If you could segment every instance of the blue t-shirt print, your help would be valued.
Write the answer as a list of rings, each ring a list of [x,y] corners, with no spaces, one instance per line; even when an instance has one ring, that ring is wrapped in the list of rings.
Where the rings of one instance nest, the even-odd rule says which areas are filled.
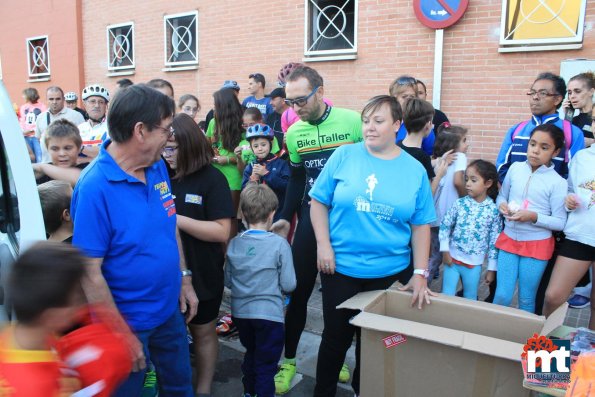
[[[341,146],[328,160],[310,193],[311,197],[329,207],[329,224],[331,244],[335,252],[337,272],[351,277],[364,278],[381,278],[398,273],[406,268],[410,261],[411,226],[428,224],[435,219],[435,214],[430,185],[425,170],[420,163],[404,151],[396,158],[389,160],[379,159],[369,154],[363,143]]]
[[[260,99],[257,99],[253,96],[249,96],[243,100],[242,105],[247,108],[255,107],[258,108],[261,113],[266,120],[268,114],[272,113],[272,107],[270,104],[270,97],[264,97]]]
[[[399,223],[399,218],[395,217],[395,207],[389,203],[382,203],[378,202],[378,193],[376,196],[377,201],[374,201],[374,192],[379,182],[378,178],[376,177],[376,173],[371,173],[364,180],[367,186],[365,190],[365,194],[360,194],[356,196],[353,203],[357,212],[361,212],[373,214],[374,217],[379,221],[384,221],[392,223]],[[345,192],[348,194],[351,192],[347,191]],[[362,184],[360,180],[358,184]]]

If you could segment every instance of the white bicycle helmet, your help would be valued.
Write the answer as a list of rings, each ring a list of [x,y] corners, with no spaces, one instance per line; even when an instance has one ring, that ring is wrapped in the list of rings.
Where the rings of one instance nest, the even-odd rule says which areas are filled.
[[[69,102],[76,101],[78,100],[78,97],[75,92],[69,91],[71,92],[67,92],[64,96],[64,99]]]
[[[98,84],[94,84],[84,88],[82,92],[82,99],[85,100],[92,96],[99,96],[103,98],[107,101],[109,101],[109,93],[107,89],[102,86]]]

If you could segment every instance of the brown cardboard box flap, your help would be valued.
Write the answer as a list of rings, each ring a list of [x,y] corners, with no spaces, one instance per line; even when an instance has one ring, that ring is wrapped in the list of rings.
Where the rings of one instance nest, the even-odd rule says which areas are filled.
[[[345,309],[362,310],[369,305],[375,301],[381,298],[386,292],[385,290],[376,290],[374,291],[369,291],[360,293],[345,301],[336,307],[339,309]]]
[[[463,332],[446,328],[425,324],[410,321],[367,312],[363,312],[351,319],[350,323],[355,326],[387,333],[398,333],[417,338],[433,341],[438,341],[439,343],[455,347],[459,347],[463,345],[464,336]]]
[[[512,342],[490,337],[452,329],[375,314],[366,312],[362,312],[356,316],[351,320],[351,324],[359,327],[389,333],[399,333],[408,336],[476,352],[491,356],[520,362],[520,355],[523,350],[523,345],[518,343]]]
[[[566,310],[565,306],[552,314],[548,319],[516,309],[459,298],[440,295],[432,299],[432,303],[421,310],[411,306],[411,293],[392,290],[376,291],[359,294],[337,307],[362,311],[350,320],[353,325],[361,328],[362,353],[361,380],[361,396],[383,397],[433,396],[450,397],[472,396],[477,397],[528,397],[530,392],[522,387],[522,367],[520,363],[524,343],[535,333],[544,335],[561,324]]]
[[[568,308],[568,304],[566,302],[553,312],[546,320],[541,332],[541,335],[548,335],[561,325],[563,324],[565,319]]]
[[[470,333],[465,333],[465,339],[462,347],[463,349],[480,353],[491,356],[519,362],[521,361],[521,354],[523,350],[523,344],[513,342],[481,335]]]

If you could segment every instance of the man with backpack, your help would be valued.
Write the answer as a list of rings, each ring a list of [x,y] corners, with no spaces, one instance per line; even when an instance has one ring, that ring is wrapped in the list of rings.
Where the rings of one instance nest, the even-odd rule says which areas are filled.
[[[562,177],[566,178],[568,174],[568,163],[574,154],[584,148],[584,138],[580,129],[569,122],[559,118],[557,110],[561,105],[566,92],[566,85],[563,79],[559,76],[549,72],[545,72],[538,75],[531,88],[527,93],[532,115],[531,119],[519,123],[509,129],[504,138],[496,163],[501,184],[509,168],[512,163],[527,160],[527,149],[531,132],[538,125],[547,123],[556,125],[564,131],[565,141],[565,147],[554,160],[555,169]]]
[[[568,164],[572,157],[580,150],[584,148],[584,136],[581,129],[573,125],[569,121],[561,119],[557,111],[560,107],[566,93],[566,85],[563,79],[559,76],[549,72],[539,74],[527,93],[532,115],[531,119],[518,123],[508,130],[504,138],[496,163],[500,183],[502,183],[511,164],[515,162],[527,161],[527,151],[531,133],[539,124],[553,124],[563,130],[565,143],[563,149],[553,161],[556,170],[562,177],[567,178],[568,174]],[[559,246],[564,237],[562,232],[554,234],[556,241],[555,249],[543,275],[536,295],[535,314],[541,315],[545,293],[556,259]],[[485,300],[491,303],[496,286],[493,282],[490,286],[490,296]]]

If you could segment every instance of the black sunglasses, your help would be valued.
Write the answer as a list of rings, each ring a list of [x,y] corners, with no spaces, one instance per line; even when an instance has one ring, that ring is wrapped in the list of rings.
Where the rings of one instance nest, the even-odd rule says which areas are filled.
[[[414,78],[410,76],[402,76],[397,79],[396,82],[399,85],[415,85],[417,82],[418,81]]]
[[[309,95],[300,98],[290,99],[284,99],[285,105],[286,103],[289,107],[293,107],[295,105],[297,105],[301,107],[305,105],[310,98],[315,94],[320,87],[321,86],[316,86]]]

